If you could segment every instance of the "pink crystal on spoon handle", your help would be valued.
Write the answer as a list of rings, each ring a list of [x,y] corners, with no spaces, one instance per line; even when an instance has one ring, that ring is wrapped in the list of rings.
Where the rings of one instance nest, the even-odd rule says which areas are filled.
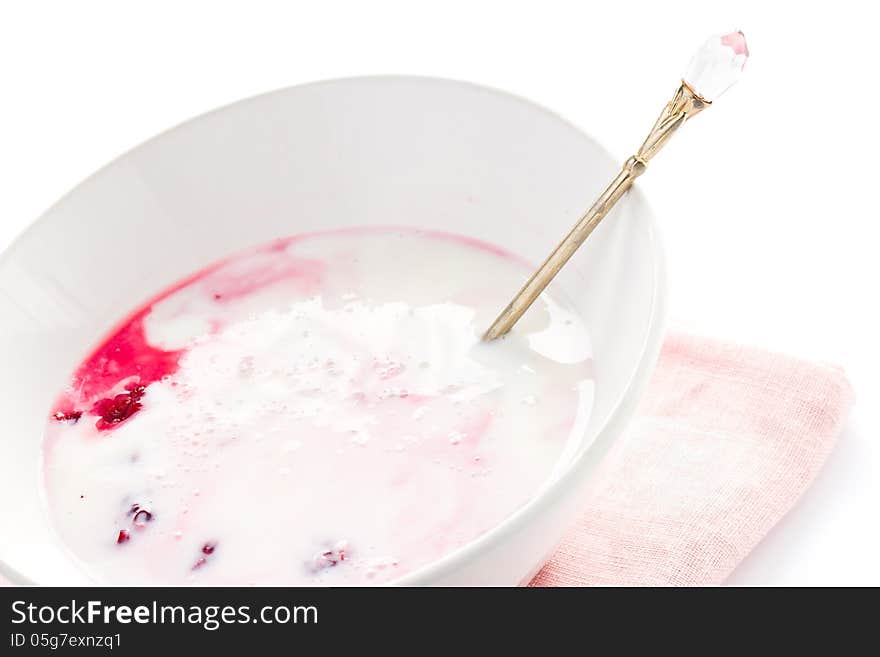
[[[718,35],[707,40],[691,59],[683,80],[702,100],[713,102],[738,81],[749,54],[744,34],[740,30],[722,35]]]

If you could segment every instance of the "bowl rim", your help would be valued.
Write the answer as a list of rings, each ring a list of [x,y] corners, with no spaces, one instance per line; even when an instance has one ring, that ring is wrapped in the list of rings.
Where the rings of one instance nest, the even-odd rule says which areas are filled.
[[[436,84],[470,88],[502,97],[538,112],[565,126],[593,144],[601,154],[613,162],[616,158],[600,141],[560,114],[524,96],[487,85],[465,80],[426,75],[380,74],[345,76],[318,80],[281,87],[233,101],[181,121],[127,149],[79,181],[21,229],[0,252],[0,267],[11,257],[18,244],[83,185],[99,177],[130,155],[189,124],[240,105],[295,89],[352,83],[397,81]],[[609,447],[620,435],[633,415],[658,358],[662,344],[667,313],[666,262],[660,234],[652,207],[641,190],[634,186],[627,192],[639,201],[651,245],[653,285],[647,335],[643,343],[636,368],[605,421],[596,431],[594,443],[610,436]],[[526,502],[497,525],[443,556],[386,583],[390,586],[425,585],[454,571],[479,554],[498,546],[510,536],[525,527],[548,506],[563,497],[579,484],[576,475],[585,465],[592,446],[584,446],[557,476]],[[16,584],[33,585],[33,581],[17,571],[12,564],[0,561],[0,571]],[[526,582],[544,565],[543,561],[535,565]]]

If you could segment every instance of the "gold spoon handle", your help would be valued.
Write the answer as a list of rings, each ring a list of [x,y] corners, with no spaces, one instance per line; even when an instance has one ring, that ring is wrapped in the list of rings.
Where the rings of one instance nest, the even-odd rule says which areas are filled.
[[[627,160],[620,171],[589,209],[578,221],[566,237],[562,240],[537,271],[533,274],[485,333],[482,339],[489,341],[505,335],[538,297],[575,252],[584,242],[616,203],[632,185],[636,178],[644,172],[648,163],[682,124],[710,104],[693,91],[684,81],[657,119],[652,130],[636,154]]]

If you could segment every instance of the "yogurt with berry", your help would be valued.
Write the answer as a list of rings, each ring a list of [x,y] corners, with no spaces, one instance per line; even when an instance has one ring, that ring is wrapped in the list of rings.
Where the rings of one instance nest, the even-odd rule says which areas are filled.
[[[217,263],[160,294],[121,322],[74,372],[47,420],[43,451],[47,508],[54,526],[76,560],[98,582],[114,584],[207,584],[354,585],[386,583],[440,558],[502,522],[537,493],[576,446],[589,415],[593,393],[589,339],[583,321],[551,286],[506,339],[484,344],[479,336],[531,270],[526,264],[495,247],[454,235],[390,228],[335,231],[280,240]]]

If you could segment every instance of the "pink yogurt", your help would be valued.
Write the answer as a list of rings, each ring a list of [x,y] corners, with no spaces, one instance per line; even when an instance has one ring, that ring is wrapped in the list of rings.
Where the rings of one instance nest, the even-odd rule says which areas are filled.
[[[504,341],[482,344],[480,334],[529,272],[525,264],[495,247],[451,235],[388,228],[338,231],[293,237],[230,258],[182,281],[131,314],[80,364],[50,414],[44,444],[46,498],[53,523],[79,564],[101,583],[286,584],[370,584],[387,582],[442,557],[495,526],[535,495],[576,447],[589,413],[593,390],[589,341],[583,320],[552,288]]]

